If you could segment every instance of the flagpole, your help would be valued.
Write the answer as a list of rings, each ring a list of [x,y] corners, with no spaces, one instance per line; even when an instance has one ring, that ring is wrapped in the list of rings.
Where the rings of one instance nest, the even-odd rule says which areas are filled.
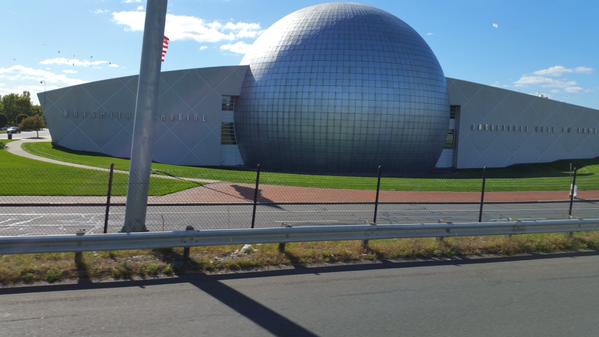
[[[152,158],[152,142],[153,116],[157,114],[162,53],[167,5],[167,0],[148,0],[146,6],[146,13],[140,69],[134,118],[131,151],[131,164],[129,173],[128,190],[124,224],[122,232],[138,232],[147,230],[145,225]]]

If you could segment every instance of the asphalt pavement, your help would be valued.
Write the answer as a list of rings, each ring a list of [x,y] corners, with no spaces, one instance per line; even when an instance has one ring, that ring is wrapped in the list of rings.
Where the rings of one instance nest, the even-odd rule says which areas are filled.
[[[33,138],[37,137],[38,132],[32,131],[23,131],[23,132],[12,134],[12,139],[20,139]],[[43,129],[39,131],[39,137],[45,139],[45,141],[51,141],[50,133],[49,133],[48,129]],[[8,139],[8,134],[6,133],[0,133],[0,140],[4,139],[4,140]]]
[[[101,233],[104,227],[105,206],[90,206],[16,207],[0,206],[0,236],[13,235],[54,234],[71,234],[81,231],[87,233]],[[251,225],[252,205],[212,205],[210,206],[153,206],[148,208],[147,226],[150,231],[181,230],[190,225],[197,229],[247,228]],[[340,224],[364,224],[373,221],[374,205],[355,204],[329,205],[261,205],[257,207],[255,223],[256,227],[267,227],[287,225],[295,226],[319,224],[323,225]],[[382,204],[378,210],[377,223],[425,223],[478,221],[479,205],[475,204]],[[546,219],[563,219],[568,217],[568,202],[554,203],[502,204],[488,204],[484,206],[483,221],[492,221]],[[599,202],[577,202],[574,206],[573,216],[583,218],[599,218]],[[109,210],[108,232],[118,232],[124,221],[124,206],[114,206]]]
[[[497,336],[597,336],[599,329],[599,255],[527,259],[521,258],[465,260],[460,262],[393,262],[377,264],[337,266],[214,276],[192,275],[170,280],[129,281],[95,284],[44,286],[15,289],[0,289],[0,336],[41,336],[45,337],[86,336],[122,337],[135,336],[244,336],[430,336],[488,337]]]

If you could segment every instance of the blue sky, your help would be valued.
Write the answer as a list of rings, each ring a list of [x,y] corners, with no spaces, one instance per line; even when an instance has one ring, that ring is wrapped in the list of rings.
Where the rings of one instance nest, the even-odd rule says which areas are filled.
[[[381,8],[404,20],[423,36],[436,54],[447,76],[534,94],[542,93],[554,99],[599,109],[599,24],[597,20],[599,2],[584,0],[553,1],[477,0],[364,0],[360,2]],[[29,0],[1,0],[3,51],[0,57],[0,95],[25,90],[36,92],[90,81],[135,74],[139,66],[145,0]],[[170,0],[166,30],[171,43],[163,70],[238,64],[244,53],[259,34],[280,18],[293,11],[323,1],[277,0]]]

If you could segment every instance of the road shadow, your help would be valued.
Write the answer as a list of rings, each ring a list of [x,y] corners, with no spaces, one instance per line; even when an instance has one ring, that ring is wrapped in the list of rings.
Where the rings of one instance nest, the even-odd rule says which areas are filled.
[[[201,266],[196,262],[186,258],[172,249],[153,250],[154,255],[166,262],[171,264],[176,263],[173,268],[178,277],[181,282],[185,282],[193,285],[212,297],[276,336],[290,336],[309,337],[317,335],[273,310],[238,291],[222,282],[217,278],[200,272],[186,273],[185,267],[190,268],[192,270],[198,270]]]
[[[317,335],[293,321],[238,291],[215,278],[202,274],[198,274],[181,275],[181,279],[195,286],[238,313],[276,336],[317,336]]]
[[[92,282],[89,273],[87,264],[86,264],[82,253],[77,251],[74,255],[74,259],[75,265],[77,272],[77,280],[78,284],[83,285],[88,285],[92,284]]]
[[[300,257],[297,256],[287,250],[284,250],[283,253],[290,262],[293,267],[297,270],[301,270],[306,271],[309,267],[302,263]]]

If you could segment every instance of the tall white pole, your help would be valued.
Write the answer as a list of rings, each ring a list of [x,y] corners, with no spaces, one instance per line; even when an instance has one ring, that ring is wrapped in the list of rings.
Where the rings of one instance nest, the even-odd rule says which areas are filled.
[[[152,159],[152,142],[153,118],[158,108],[159,86],[161,63],[161,57],[164,33],[167,5],[167,0],[147,0],[146,13],[140,69],[135,110],[131,152],[131,165],[129,175],[127,199],[123,232],[138,232],[147,230],[145,224]]]

